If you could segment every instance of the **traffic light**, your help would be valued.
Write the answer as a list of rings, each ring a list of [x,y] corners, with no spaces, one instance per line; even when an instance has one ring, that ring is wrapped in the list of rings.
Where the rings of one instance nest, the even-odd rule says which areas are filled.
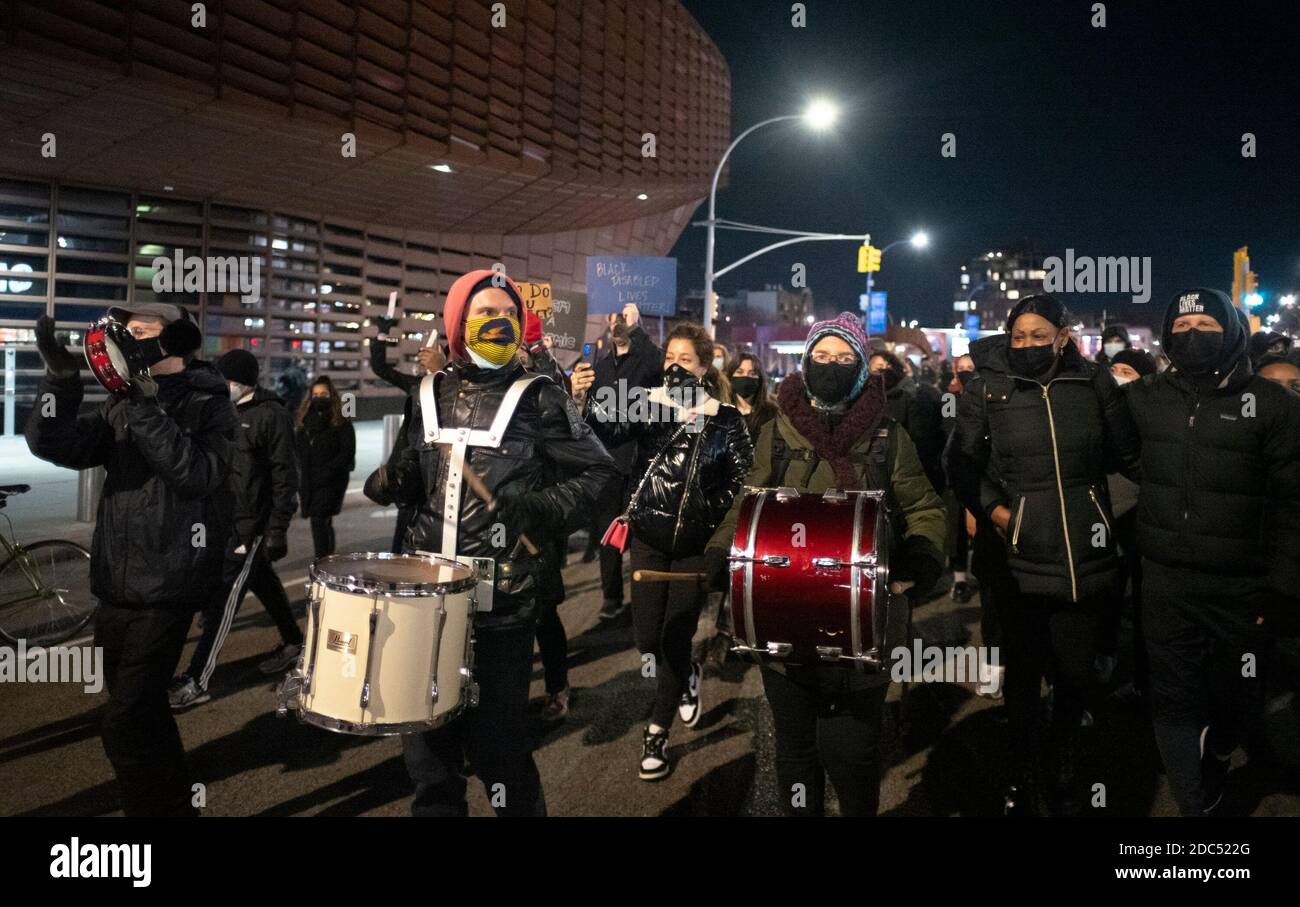
[[[859,247],[858,258],[858,273],[878,272],[881,268],[881,262],[882,250],[868,244]]]

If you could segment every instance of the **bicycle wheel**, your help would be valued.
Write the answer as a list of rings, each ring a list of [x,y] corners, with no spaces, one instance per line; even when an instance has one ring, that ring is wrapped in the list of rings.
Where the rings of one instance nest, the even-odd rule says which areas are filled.
[[[86,626],[93,613],[96,602],[90,591],[90,552],[82,546],[66,540],[45,540],[23,548],[0,567],[0,636],[15,644],[24,638],[28,646],[49,646],[68,640]]]

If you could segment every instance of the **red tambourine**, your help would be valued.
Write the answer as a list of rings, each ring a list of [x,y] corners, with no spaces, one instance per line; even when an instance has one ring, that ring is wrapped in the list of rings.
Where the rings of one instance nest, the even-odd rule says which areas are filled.
[[[134,342],[125,325],[113,317],[104,317],[90,326],[87,332],[84,345],[85,358],[91,371],[100,384],[111,393],[123,396],[127,395],[133,374],[125,350]]]

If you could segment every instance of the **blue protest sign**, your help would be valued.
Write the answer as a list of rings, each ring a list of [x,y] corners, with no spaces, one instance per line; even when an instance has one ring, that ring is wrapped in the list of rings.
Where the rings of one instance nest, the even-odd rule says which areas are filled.
[[[673,257],[589,256],[586,261],[588,314],[618,313],[629,303],[635,304],[642,315],[671,316],[676,313],[677,263]]]
[[[887,330],[887,291],[874,291],[870,293],[869,309],[867,323],[867,330],[869,335],[883,335]]]

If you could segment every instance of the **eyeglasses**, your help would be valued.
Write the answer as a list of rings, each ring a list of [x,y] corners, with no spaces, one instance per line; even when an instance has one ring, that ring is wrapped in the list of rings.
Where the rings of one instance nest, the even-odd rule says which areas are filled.
[[[845,353],[834,356],[825,352],[814,352],[811,357],[812,361],[815,363],[824,365],[832,362],[844,366],[851,366],[857,363],[858,359],[855,353]]]

